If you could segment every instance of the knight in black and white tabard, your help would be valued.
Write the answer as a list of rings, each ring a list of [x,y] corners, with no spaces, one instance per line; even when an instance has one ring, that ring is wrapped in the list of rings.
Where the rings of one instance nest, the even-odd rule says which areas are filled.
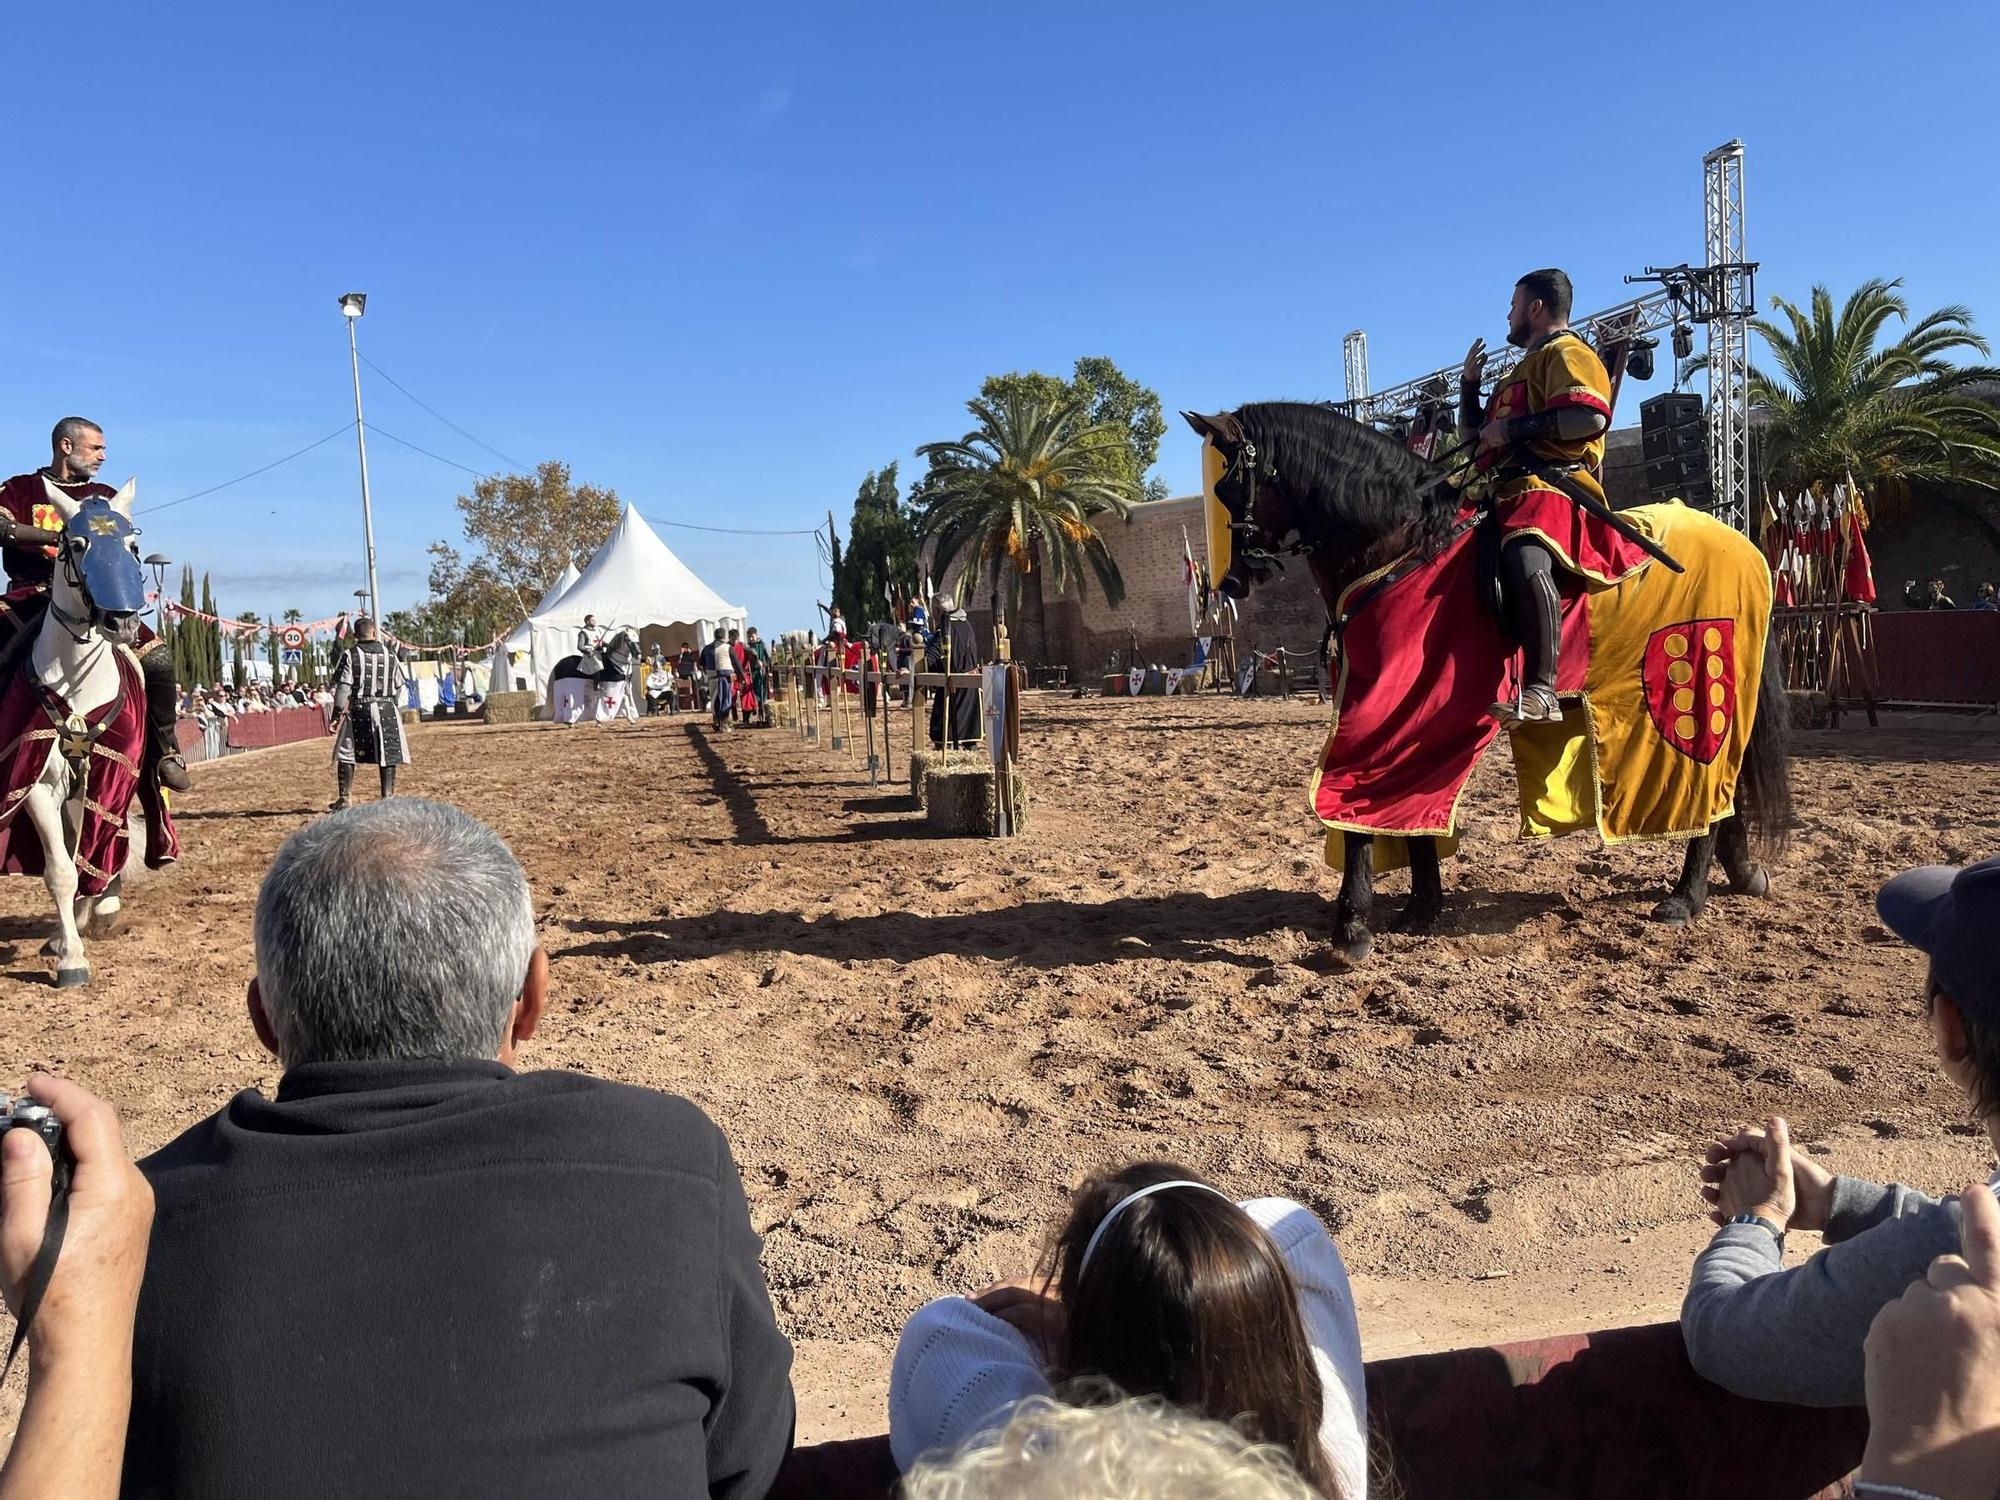
[[[374,621],[363,615],[354,622],[354,641],[342,655],[332,678],[336,733],[334,753],[338,794],[328,811],[338,811],[348,807],[356,762],[374,764],[379,768],[381,797],[393,796],[398,766],[409,763],[409,749],[400,715],[404,686],[403,670],[395,649],[378,639]]]

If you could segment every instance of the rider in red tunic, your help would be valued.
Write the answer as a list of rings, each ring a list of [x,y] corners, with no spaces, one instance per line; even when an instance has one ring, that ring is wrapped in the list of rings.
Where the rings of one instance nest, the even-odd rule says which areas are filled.
[[[1461,384],[1461,426],[1478,431],[1475,466],[1493,485],[1491,508],[1502,537],[1501,559],[1512,615],[1508,623],[1523,649],[1524,670],[1519,702],[1494,706],[1494,713],[1509,730],[1528,723],[1559,722],[1563,717],[1557,690],[1564,589],[1610,587],[1649,561],[1643,549],[1532,471],[1554,472],[1601,501],[1605,497],[1596,476],[1611,415],[1610,377],[1596,352],[1568,327],[1572,287],[1564,271],[1549,269],[1530,272],[1516,284],[1510,306],[1508,342],[1527,353],[1501,380],[1482,411],[1478,393],[1485,360],[1484,340],[1475,341],[1466,359]]]
[[[7,574],[8,590],[0,607],[0,642],[38,631],[46,607],[63,519],[48,497],[48,483],[79,501],[95,496],[109,499],[117,492],[94,479],[106,456],[104,432],[98,425],[80,417],[65,417],[53,429],[51,464],[37,472],[13,477],[0,487],[0,560]],[[174,735],[178,692],[169,652],[147,626],[140,624],[136,648],[147,697],[146,774],[157,784],[183,792],[192,784]]]

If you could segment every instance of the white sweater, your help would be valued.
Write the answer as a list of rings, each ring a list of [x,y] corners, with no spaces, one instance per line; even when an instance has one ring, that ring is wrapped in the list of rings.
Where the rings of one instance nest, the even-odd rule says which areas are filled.
[[[969,1437],[1004,1424],[1016,1402],[1030,1395],[1050,1393],[1049,1382],[1026,1335],[962,1297],[946,1297],[922,1306],[906,1326],[895,1351],[889,1394],[890,1436],[895,1463],[904,1472],[925,1452],[953,1448]],[[1240,1205],[1270,1235],[1298,1285],[1301,1316],[1323,1393],[1321,1441],[1347,1500],[1365,1500],[1367,1483],[1366,1392],[1358,1323],[1344,1262],[1323,1224],[1305,1206],[1286,1198],[1261,1198]]]

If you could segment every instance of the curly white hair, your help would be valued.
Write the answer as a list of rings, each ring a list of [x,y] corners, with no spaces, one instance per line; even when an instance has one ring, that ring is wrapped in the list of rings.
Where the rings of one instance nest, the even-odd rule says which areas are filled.
[[[1106,1405],[1069,1405],[1044,1396],[1021,1401],[1005,1425],[968,1440],[950,1455],[918,1461],[905,1476],[899,1494],[902,1500],[1128,1500],[1135,1496],[1167,1500],[1319,1500],[1278,1447],[1250,1442],[1230,1426],[1193,1415],[1153,1397],[1129,1398]]]

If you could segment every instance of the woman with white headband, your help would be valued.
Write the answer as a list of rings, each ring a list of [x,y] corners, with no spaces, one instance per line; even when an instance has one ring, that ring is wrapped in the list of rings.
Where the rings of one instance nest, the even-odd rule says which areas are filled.
[[[967,1298],[942,1298],[921,1308],[905,1327],[894,1358],[889,1398],[892,1451],[900,1469],[908,1469],[918,1456],[1004,1424],[1017,1401],[1074,1383],[1084,1399],[1101,1399],[1106,1389],[1158,1397],[1286,1451],[1309,1485],[1336,1500],[1365,1500],[1367,1485],[1366,1398],[1358,1328],[1345,1266],[1323,1224],[1303,1205],[1280,1197],[1235,1201],[1182,1168],[1153,1161],[1095,1178],[1079,1189],[1042,1274]]]

